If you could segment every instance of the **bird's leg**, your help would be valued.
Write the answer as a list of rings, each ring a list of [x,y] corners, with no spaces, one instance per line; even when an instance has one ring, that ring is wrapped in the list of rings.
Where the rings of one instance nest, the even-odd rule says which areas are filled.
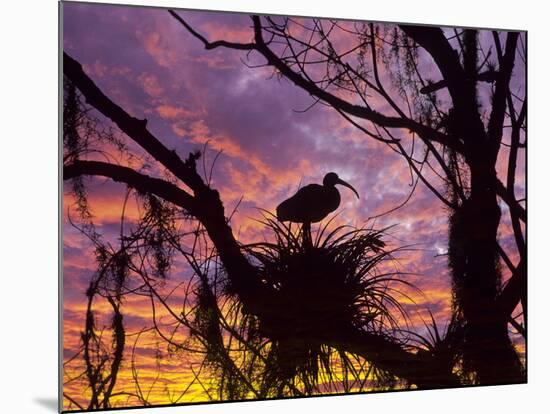
[[[304,222],[302,226],[302,228],[303,246],[307,249],[311,248],[312,247],[311,228],[311,223],[309,222]]]

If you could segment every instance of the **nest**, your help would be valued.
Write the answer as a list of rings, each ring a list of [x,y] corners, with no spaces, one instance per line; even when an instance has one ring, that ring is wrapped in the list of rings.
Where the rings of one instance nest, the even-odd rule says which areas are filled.
[[[346,329],[357,328],[378,332],[396,325],[395,311],[404,312],[394,297],[396,291],[388,288],[388,284],[397,281],[394,276],[378,272],[377,267],[382,261],[391,260],[391,251],[387,250],[382,237],[385,231],[364,228],[358,229],[342,226],[328,233],[326,227],[320,229],[314,241],[303,234],[273,220],[267,220],[266,224],[272,229],[276,238],[276,243],[260,243],[248,246],[247,250],[257,264],[262,281],[271,288],[271,296],[265,300],[265,310],[259,324],[261,334],[271,340],[273,363],[277,370],[276,376],[289,378],[303,372],[302,379],[315,378],[320,360],[325,356],[327,340]]]

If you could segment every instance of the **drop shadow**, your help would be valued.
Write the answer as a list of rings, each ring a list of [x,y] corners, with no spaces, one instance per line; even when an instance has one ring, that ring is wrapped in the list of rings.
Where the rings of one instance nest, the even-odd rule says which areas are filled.
[[[58,412],[58,399],[56,398],[35,398],[34,401],[35,402],[53,412]]]

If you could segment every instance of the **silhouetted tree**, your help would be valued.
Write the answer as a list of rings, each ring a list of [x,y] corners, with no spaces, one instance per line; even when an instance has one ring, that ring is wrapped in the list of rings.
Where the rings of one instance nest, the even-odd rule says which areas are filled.
[[[292,379],[273,369],[273,363],[282,357],[276,346],[271,346],[268,356],[257,350],[266,350],[258,342],[255,325],[273,326],[273,306],[281,308],[280,291],[261,274],[268,262],[257,263],[252,254],[235,239],[218,192],[196,170],[200,153],[191,153],[185,160],[161,143],[146,127],[146,121],[131,116],[102,92],[86,74],[79,63],[64,52],[63,72],[67,80],[74,85],[87,103],[113,122],[129,138],[141,146],[152,159],[166,169],[172,178],[156,178],[134,168],[112,162],[91,160],[79,157],[68,159],[63,168],[63,179],[67,181],[89,176],[106,177],[125,184],[146,200],[146,204],[152,213],[141,217],[138,229],[128,236],[121,234],[120,240],[124,247],[123,268],[137,276],[148,295],[168,310],[178,325],[185,326],[206,354],[205,363],[212,367],[221,367],[225,380],[220,386],[221,398],[240,398],[244,396],[301,395],[304,391],[298,388]],[[369,368],[360,368],[363,373],[356,377],[358,383],[371,374],[373,369],[388,383],[400,380],[420,388],[429,388],[460,385],[460,379],[429,352],[421,353],[413,346],[367,318],[363,325],[352,320],[340,324],[337,330],[323,332],[316,345],[321,361],[336,350],[342,359],[345,371],[358,369],[348,355],[354,355],[369,363]],[[191,320],[187,314],[174,311],[158,292],[157,283],[169,266],[172,248],[185,257],[200,282],[194,289],[199,303]],[[225,290],[236,306],[228,323],[218,303],[223,297],[213,281],[206,276],[203,264],[212,261],[212,251],[201,261],[196,258],[195,242],[183,243],[177,239],[188,236],[209,241],[214,249],[216,259],[223,268]],[[249,352],[253,359],[234,359],[220,335],[221,329],[240,342],[243,351]],[[180,236],[171,223],[176,215],[199,224],[198,228]],[[168,344],[178,350],[193,349],[164,335],[154,323],[158,332]],[[316,378],[318,372],[304,359],[302,379]],[[364,238],[357,238],[356,255],[346,260],[363,260]],[[362,271],[357,279],[358,286],[371,286],[377,290],[375,279],[369,283],[360,281],[371,273]],[[389,314],[380,307],[372,313],[372,318],[387,319]],[[122,283],[123,292],[136,292],[136,288]],[[276,374],[281,388],[272,390],[273,378]],[[375,251],[383,245],[371,238]],[[93,227],[87,226],[86,233],[93,236]],[[316,383],[310,383],[310,393],[316,389]],[[359,293],[350,293],[350,301]],[[385,295],[376,294],[385,303]],[[265,336],[268,327],[261,330]],[[206,392],[208,387],[201,383]],[[237,361],[245,366],[237,366]]]
[[[227,48],[246,51],[248,56],[260,55],[266,62],[250,66],[271,66],[277,75],[287,79],[310,94],[314,104],[323,103],[330,106],[367,136],[385,144],[403,156],[418,181],[422,181],[449,210],[449,260],[453,281],[454,312],[462,330],[460,350],[464,367],[479,384],[525,382],[525,372],[509,337],[508,324],[512,325],[525,336],[525,327],[515,320],[512,313],[521,301],[523,323],[526,324],[526,250],[524,232],[527,216],[525,208],[515,195],[516,165],[526,146],[526,92],[524,83],[526,56],[525,35],[515,32],[484,31],[405,25],[381,25],[330,20],[261,16],[251,16],[252,29],[249,43],[237,43],[219,39],[206,39],[173,10],[171,15],[208,49]],[[498,200],[503,202],[512,225],[519,259],[515,264],[497,240],[502,213]],[[496,168],[503,146],[508,152],[505,183],[498,178]],[[502,283],[500,266],[501,260],[512,274],[506,285]],[[428,80],[425,76],[433,67],[442,79]],[[513,88],[514,71],[519,67],[516,76],[519,80],[517,88]],[[505,127],[510,130],[509,138],[503,139]],[[431,176],[439,176],[437,184]],[[490,94],[488,99],[479,95]]]

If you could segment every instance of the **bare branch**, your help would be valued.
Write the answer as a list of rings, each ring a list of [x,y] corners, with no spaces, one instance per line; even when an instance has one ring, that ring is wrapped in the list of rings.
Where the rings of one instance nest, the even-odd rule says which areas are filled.
[[[519,217],[523,222],[527,222],[527,213],[525,208],[520,204],[518,200],[514,199],[511,195],[509,191],[500,180],[497,179],[496,188],[496,192],[499,197],[508,205],[511,211]]]
[[[167,148],[154,136],[147,130],[146,125],[147,121],[138,119],[131,116],[119,106],[106,96],[84,72],[81,64],[64,52],[63,57],[63,72],[77,87],[84,96],[87,102],[111,120],[127,135],[137,143],[159,162],[194,191],[200,191],[206,188],[202,180],[191,164],[183,161],[175,152]]]
[[[304,89],[313,96],[329,104],[339,110],[353,116],[371,121],[381,126],[389,128],[396,128],[405,129],[418,134],[424,138],[443,144],[459,152],[463,152],[463,145],[459,141],[451,139],[446,135],[427,126],[408,118],[400,117],[390,117],[367,107],[353,104],[328,92],[310,79],[295,71],[271,50],[263,37],[262,32],[263,28],[261,24],[259,16],[252,16],[254,27],[254,36],[255,42],[252,48],[248,43],[246,49],[256,50],[265,57],[269,66],[272,66],[292,82],[298,86]],[[208,42],[204,37],[193,30],[191,33],[205,44],[213,44],[230,48],[243,49],[243,44],[234,44],[226,42],[222,44],[218,42]],[[180,16],[178,20],[188,31],[190,26],[183,21]]]
[[[463,99],[462,87],[465,77],[464,69],[461,66],[458,55],[455,50],[451,47],[448,41],[445,37],[441,28],[424,26],[398,25],[403,31],[426,50],[431,55],[439,69],[444,79],[455,104],[464,104]]]
[[[174,185],[161,179],[151,177],[137,172],[130,168],[108,163],[97,161],[86,161],[78,160],[73,163],[63,167],[63,177],[65,181],[83,175],[108,177],[115,181],[124,183],[143,193],[148,193],[156,195],[184,209],[191,214],[196,213],[195,200],[188,193]]]
[[[497,299],[497,309],[499,309],[504,317],[508,318],[512,313],[522,298],[522,297],[526,295],[527,285],[527,267],[526,260],[521,260],[513,274]]]
[[[211,43],[203,36],[197,32],[183,19],[173,10],[168,10],[168,12],[190,32],[194,36],[201,41],[204,45],[205,49],[209,50],[214,49],[218,47],[223,47],[235,49],[240,50],[251,50],[255,49],[254,43],[246,43],[246,44],[230,42],[223,40],[216,41]]]
[[[358,355],[373,363],[374,365],[390,371],[400,377],[406,379],[415,384],[420,388],[437,388],[447,386],[456,386],[460,385],[458,378],[453,374],[449,372],[442,372],[442,367],[438,366],[434,359],[428,356],[416,354],[412,354],[403,350],[400,346],[380,335],[354,329],[351,329],[341,335],[342,341],[331,341],[330,344],[340,350]],[[385,350],[381,354],[380,350]]]
[[[445,79],[429,84],[420,89],[420,93],[428,95],[441,89],[448,87],[447,81]],[[498,76],[498,72],[489,70],[485,72],[477,74],[476,79],[477,81],[481,81],[489,83],[494,83]]]
[[[502,54],[499,37],[497,33],[493,32],[497,54],[499,61],[499,69],[494,92],[492,109],[488,125],[488,134],[497,152],[502,138],[503,125],[505,114],[507,93],[515,59],[517,42],[519,34],[518,32],[509,32],[506,39],[505,53]]]

